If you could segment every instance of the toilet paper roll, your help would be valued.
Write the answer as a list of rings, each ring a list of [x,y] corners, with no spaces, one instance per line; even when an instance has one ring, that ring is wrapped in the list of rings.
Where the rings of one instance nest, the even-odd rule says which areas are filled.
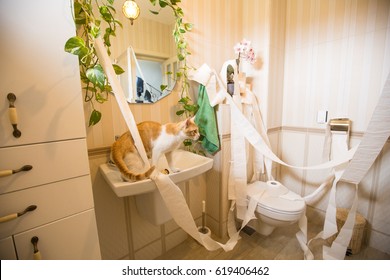
[[[271,187],[278,187],[283,185],[280,183],[280,182],[272,180],[273,181],[267,181],[267,185]]]

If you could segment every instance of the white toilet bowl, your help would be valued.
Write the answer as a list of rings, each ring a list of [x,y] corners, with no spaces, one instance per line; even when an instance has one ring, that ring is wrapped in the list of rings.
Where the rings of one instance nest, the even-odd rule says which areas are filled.
[[[306,205],[304,200],[302,197],[288,189],[280,183],[276,181],[267,181],[269,182],[256,181],[248,186],[248,202],[251,197],[257,198],[257,206],[255,212],[257,219],[250,222],[249,226],[253,227],[256,231],[263,235],[267,236],[272,233],[276,227],[281,227],[293,224],[299,221],[300,217],[304,214]]]

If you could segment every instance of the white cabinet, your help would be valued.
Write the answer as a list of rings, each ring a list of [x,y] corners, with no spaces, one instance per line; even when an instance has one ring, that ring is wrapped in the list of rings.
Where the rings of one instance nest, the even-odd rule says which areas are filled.
[[[85,212],[59,220],[31,230],[23,232],[14,236],[15,245],[18,259],[34,259],[34,252],[32,248],[31,239],[35,236],[39,237],[37,247],[43,259],[65,260],[74,259],[100,259],[100,253],[99,246],[96,246],[98,239],[96,233],[96,223],[93,209]]]
[[[39,240],[36,246],[43,259],[100,259],[100,253],[88,161],[83,103],[77,57],[64,52],[64,46],[67,39],[75,35],[75,29],[69,0],[41,0],[37,1],[25,0],[0,0],[0,35],[2,39],[0,46],[0,215],[0,259],[34,259],[34,246],[31,241],[35,235]],[[16,123],[16,127],[21,133],[21,137],[15,137],[11,119]],[[26,165],[33,167],[27,171],[13,172]],[[16,96],[15,102],[10,102],[7,97],[10,92]],[[29,205],[36,205],[35,209],[22,214]]]
[[[0,259],[9,260],[15,260],[17,259],[16,255],[16,251],[15,251],[12,237],[6,237],[8,238],[0,239]]]
[[[49,183],[83,175],[89,174],[89,169],[88,158],[85,139],[78,139],[74,140],[70,140],[39,144],[28,145],[0,148],[0,170],[17,169],[25,165],[32,165],[32,170],[18,173],[13,175],[0,178],[0,192],[5,193]]]

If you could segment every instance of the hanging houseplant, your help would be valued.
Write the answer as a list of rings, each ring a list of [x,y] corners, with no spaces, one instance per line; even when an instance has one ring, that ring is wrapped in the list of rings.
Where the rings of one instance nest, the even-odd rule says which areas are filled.
[[[103,103],[108,100],[108,96],[112,89],[97,57],[94,45],[94,41],[98,36],[102,36],[108,53],[110,56],[111,39],[116,33],[118,26],[123,27],[121,22],[114,17],[116,13],[114,6],[114,0],[69,0],[74,11],[74,20],[76,24],[77,32],[77,36],[69,38],[65,44],[65,51],[78,56],[81,80],[83,84],[84,97],[84,101],[90,103],[92,110],[89,120],[89,126],[93,126],[101,120],[102,116],[101,112],[96,108],[95,103]],[[158,2],[160,9],[168,7],[172,9],[175,19],[175,23],[173,31],[173,35],[175,42],[178,60],[182,63],[175,77],[182,80],[182,85],[181,98],[178,103],[183,106],[183,110],[178,110],[177,115],[194,115],[197,109],[197,105],[192,103],[188,96],[188,91],[189,85],[187,72],[189,68],[187,64],[187,57],[191,53],[187,50],[188,45],[184,35],[188,31],[192,30],[192,24],[183,21],[184,14],[182,9],[177,5],[182,1],[178,0],[159,0]],[[113,64],[114,70],[117,76],[125,72],[119,65]],[[93,2],[97,6],[98,16],[94,14]],[[157,5],[157,0],[148,0],[155,6]],[[160,11],[149,11],[157,15]],[[167,85],[162,85],[161,90],[165,89]],[[102,22],[106,25],[104,32]]]

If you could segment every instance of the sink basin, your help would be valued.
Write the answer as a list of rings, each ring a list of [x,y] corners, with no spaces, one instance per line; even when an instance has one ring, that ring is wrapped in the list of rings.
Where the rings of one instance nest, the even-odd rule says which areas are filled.
[[[188,180],[205,172],[211,169],[213,164],[213,159],[202,156],[186,151],[180,149],[173,152],[173,160],[174,166],[182,170],[176,174],[170,171],[165,157],[161,157],[157,165],[157,170],[162,171],[160,170],[168,169],[170,173],[168,175],[174,183],[179,183]],[[119,197],[132,196],[151,192],[157,189],[155,183],[150,179],[134,182],[128,182],[123,180],[119,171],[116,167],[106,163],[101,165],[100,166],[100,170],[103,176],[114,192]]]

